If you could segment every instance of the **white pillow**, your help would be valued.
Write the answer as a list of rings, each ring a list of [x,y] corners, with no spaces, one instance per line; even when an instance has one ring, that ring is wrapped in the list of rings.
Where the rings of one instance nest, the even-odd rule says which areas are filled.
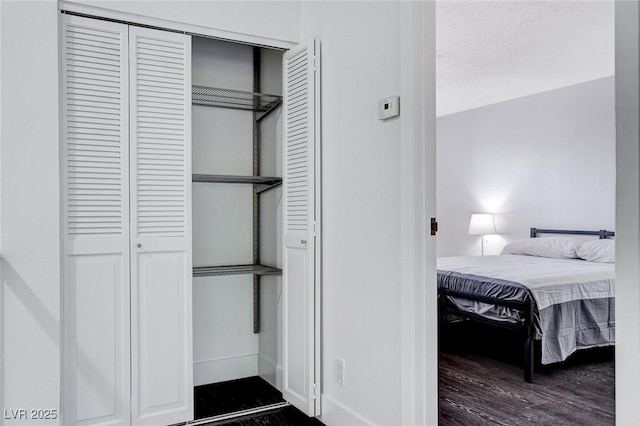
[[[598,240],[592,240],[584,243],[577,248],[576,252],[579,257],[585,260],[593,262],[608,263],[615,263],[615,240],[607,239],[600,239]]]
[[[526,255],[553,258],[577,258],[576,250],[578,245],[573,239],[560,237],[551,237],[547,238],[532,238],[514,241],[505,246],[501,254]]]

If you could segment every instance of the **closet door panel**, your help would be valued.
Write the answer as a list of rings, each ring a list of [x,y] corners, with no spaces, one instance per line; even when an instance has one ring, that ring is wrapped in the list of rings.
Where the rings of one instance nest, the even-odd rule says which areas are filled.
[[[283,194],[284,198],[283,317],[283,395],[285,399],[310,416],[320,415],[319,385],[320,379],[320,311],[319,307],[320,297],[320,169],[319,74],[319,42],[313,42],[293,48],[284,55],[284,185]]]
[[[129,188],[128,29],[125,25],[66,15],[61,15],[61,35],[62,152],[64,268],[63,298],[64,310],[64,325],[63,412],[65,424],[96,425],[130,425],[129,232]]]
[[[190,76],[191,48],[189,36],[135,27],[130,27],[131,138],[131,236],[132,264],[132,422],[137,425],[173,424],[193,419],[191,287],[192,266],[191,253],[191,80]]]
[[[77,414],[78,424],[117,424],[130,413],[121,411],[125,405],[124,397],[128,398],[128,393],[122,395],[122,389],[129,386],[129,377],[121,373],[128,372],[128,358],[114,355],[122,354],[128,345],[121,337],[128,324],[123,324],[123,319],[128,313],[128,274],[123,273],[123,263],[127,263],[120,253],[110,254],[69,256],[69,280],[75,285],[76,299],[82,303],[76,304],[75,314],[77,326],[77,368],[76,373],[77,395]]]
[[[149,253],[137,252],[137,305],[138,309],[137,326],[137,346],[140,368],[138,372],[140,408],[139,416],[150,416],[156,411],[163,411],[168,406],[182,406],[186,403],[184,392],[178,384],[187,382],[185,368],[175,368],[182,365],[186,362],[183,356],[183,351],[177,351],[176,347],[184,348],[186,344],[184,332],[185,318],[182,308],[185,303],[184,281],[185,271],[184,252],[154,252]]]

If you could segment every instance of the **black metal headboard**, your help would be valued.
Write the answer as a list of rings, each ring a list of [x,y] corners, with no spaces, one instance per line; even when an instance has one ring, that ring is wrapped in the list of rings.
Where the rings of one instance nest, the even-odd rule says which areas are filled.
[[[576,235],[590,235],[599,236],[600,239],[604,239],[615,236],[615,232],[603,230],[595,231],[568,230],[561,230],[549,229],[535,228],[531,227],[530,230],[530,238],[536,238],[538,234],[553,234]]]

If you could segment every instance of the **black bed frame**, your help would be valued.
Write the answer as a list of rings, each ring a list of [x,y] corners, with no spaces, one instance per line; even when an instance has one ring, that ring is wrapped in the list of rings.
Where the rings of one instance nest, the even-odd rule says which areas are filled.
[[[530,293],[524,301],[508,301],[487,296],[471,294],[464,292],[442,288],[438,288],[438,300],[440,333],[447,320],[447,314],[472,320],[478,322],[521,332],[523,338],[524,354],[523,364],[524,368],[524,380],[528,383],[532,383],[534,368],[534,338],[535,334],[534,315],[536,310],[535,301]],[[514,309],[522,312],[523,323],[511,323],[491,320],[473,313],[461,311],[447,301],[447,296],[462,298],[469,300],[487,303]],[[601,239],[615,236],[615,232],[603,230],[596,231],[562,230],[535,228],[530,228],[530,237],[535,238],[540,234],[587,235],[597,236]]]

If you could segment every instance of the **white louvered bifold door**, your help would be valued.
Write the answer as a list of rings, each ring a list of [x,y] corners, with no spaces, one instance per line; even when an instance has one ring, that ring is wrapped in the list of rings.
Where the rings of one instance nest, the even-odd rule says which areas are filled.
[[[283,300],[284,311],[283,356],[283,395],[285,399],[310,416],[318,416],[320,412],[320,309],[320,122],[320,59],[319,42],[316,41],[290,50],[284,55],[284,191],[284,213]]]
[[[62,154],[64,260],[64,320],[63,419],[65,425],[130,425],[130,382],[129,281],[129,169],[128,57],[127,46],[128,30],[126,25],[66,15],[61,16],[62,129],[63,133]]]
[[[132,416],[134,425],[167,425],[187,421],[193,418],[191,289],[192,273],[191,248],[191,119],[191,38],[186,35],[130,26],[131,162],[131,186],[132,376]]]

